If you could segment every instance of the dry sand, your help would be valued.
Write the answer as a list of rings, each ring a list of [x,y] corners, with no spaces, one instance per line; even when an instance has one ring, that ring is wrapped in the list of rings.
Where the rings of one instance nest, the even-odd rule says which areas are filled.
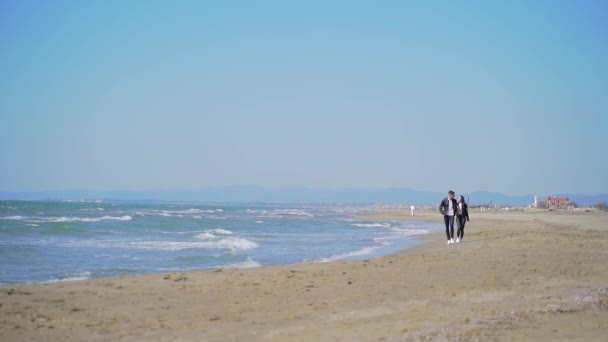
[[[291,265],[238,270],[207,271],[111,278],[50,284],[0,287],[0,341],[42,340],[59,341],[108,340],[163,341],[253,341],[378,341],[456,340],[541,341],[557,340],[608,341],[608,215],[604,213],[472,213],[463,244],[446,246],[444,233],[421,236],[427,242],[400,254],[362,261]],[[370,214],[369,219],[412,219],[407,213]],[[419,220],[442,220],[439,214],[428,213],[413,218]]]

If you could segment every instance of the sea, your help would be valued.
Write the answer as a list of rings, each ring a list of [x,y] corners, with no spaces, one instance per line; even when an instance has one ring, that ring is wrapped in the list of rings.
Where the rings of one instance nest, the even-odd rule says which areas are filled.
[[[340,205],[276,205],[153,203],[112,203],[49,201],[0,201],[0,285],[27,283],[44,283],[117,276],[224,268],[250,268],[270,265],[325,262],[371,258],[391,254],[413,246],[424,240],[423,234],[441,230],[440,224],[427,222],[376,221],[358,220],[356,216],[373,210],[365,207]]]

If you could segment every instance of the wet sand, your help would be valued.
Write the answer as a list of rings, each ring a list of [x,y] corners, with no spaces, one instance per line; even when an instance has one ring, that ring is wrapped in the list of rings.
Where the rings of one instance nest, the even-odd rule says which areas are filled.
[[[585,213],[484,213],[472,211],[464,243],[446,246],[444,233],[419,236],[425,243],[396,255],[360,261],[274,266],[254,269],[206,271],[122,277],[49,284],[0,287],[0,340],[98,341],[315,341],[404,341],[437,340],[488,341],[556,340],[607,341],[608,330],[608,214],[599,212]],[[388,212],[365,216],[370,219],[442,221],[437,213],[421,213],[413,218],[406,212]]]

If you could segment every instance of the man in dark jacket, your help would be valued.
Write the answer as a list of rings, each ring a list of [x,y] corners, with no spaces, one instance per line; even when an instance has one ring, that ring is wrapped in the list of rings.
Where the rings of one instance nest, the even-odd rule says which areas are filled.
[[[456,213],[457,207],[457,202],[454,198],[454,191],[450,190],[447,197],[443,199],[439,207],[439,212],[444,216],[445,228],[446,226],[447,243],[448,245],[454,243],[454,217]]]

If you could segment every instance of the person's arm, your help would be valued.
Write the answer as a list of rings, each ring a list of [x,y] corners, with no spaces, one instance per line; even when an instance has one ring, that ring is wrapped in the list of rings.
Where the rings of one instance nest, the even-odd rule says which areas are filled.
[[[468,209],[468,205],[465,205],[465,209],[467,221],[470,221],[469,216]]]
[[[442,200],[439,207],[439,210],[442,215],[445,215],[444,210],[444,201],[446,200]]]

